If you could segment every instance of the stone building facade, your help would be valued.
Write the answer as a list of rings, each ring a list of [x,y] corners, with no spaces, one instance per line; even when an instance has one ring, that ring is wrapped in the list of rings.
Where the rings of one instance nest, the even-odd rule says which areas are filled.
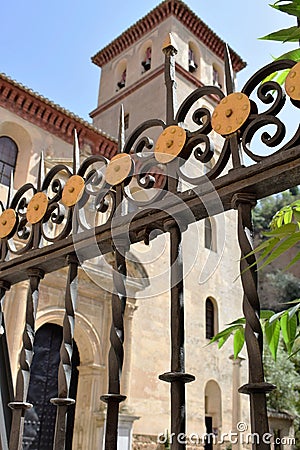
[[[94,124],[88,123],[4,75],[0,75],[0,156],[2,137],[11,139],[18,149],[15,167],[15,189],[36,179],[41,150],[44,152],[46,170],[58,162],[69,163],[72,157],[73,129],[77,130],[82,158],[92,154],[101,154],[109,159],[116,153],[116,138],[120,103],[124,105],[127,136],[141,122],[150,118],[165,118],[164,56],[161,49],[166,36],[171,32],[178,49],[176,64],[177,98],[178,105],[197,87],[210,84],[224,86],[224,42],[180,0],[166,0],[94,56],[92,61],[102,68],[97,107],[90,114]],[[210,336],[241,315],[242,289],[238,278],[239,268],[239,252],[236,233],[236,214],[233,210],[223,215],[220,208],[217,215],[203,223],[190,225],[183,237],[185,277],[186,343],[186,371],[195,375],[196,381],[187,386],[187,434],[199,437],[198,447],[203,447],[202,437],[206,431],[212,431],[217,436],[234,431],[239,420],[249,424],[248,399],[237,393],[236,387],[247,381],[247,361],[232,360],[230,342],[220,351],[214,346],[207,346]],[[132,246],[128,259],[128,301],[125,317],[125,356],[121,392],[128,397],[121,407],[119,434],[120,449],[139,448],[154,449],[170,427],[169,419],[170,413],[169,385],[159,380],[158,375],[170,370],[170,347],[169,324],[170,320],[169,271],[169,241],[167,235],[158,235],[147,248],[141,243]],[[76,315],[75,338],[79,359],[77,363],[78,378],[74,427],[73,449],[102,450],[105,424],[105,408],[99,397],[107,391],[107,356],[109,348],[111,274],[109,257],[108,263],[101,267],[93,262],[80,269],[79,292]],[[23,282],[14,286],[6,296],[4,308],[13,377],[16,378],[26,304],[27,284]],[[37,315],[37,333],[47,324],[62,326],[64,310],[63,305],[66,270],[47,275],[41,283],[41,292]],[[217,100],[211,96],[195,105],[195,109],[204,106],[213,112]],[[232,49],[231,53],[235,74],[246,65]],[[4,204],[7,193],[7,183],[3,180],[0,193]],[[217,155],[223,141],[216,134],[215,141]],[[217,447],[225,449],[230,443],[226,437]],[[183,126],[193,126],[192,113]],[[156,138],[159,131],[153,130],[152,139]]]

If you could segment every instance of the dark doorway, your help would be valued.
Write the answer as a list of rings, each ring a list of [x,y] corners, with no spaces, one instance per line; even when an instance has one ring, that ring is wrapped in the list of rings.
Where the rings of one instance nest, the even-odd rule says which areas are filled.
[[[213,443],[214,439],[212,423],[212,417],[210,416],[205,416],[205,425],[206,429],[205,438],[205,442],[204,449],[207,450],[212,450],[213,448]]]
[[[56,415],[56,407],[50,403],[50,399],[57,397],[58,393],[57,382],[58,384],[58,370],[60,359],[60,347],[62,342],[63,330],[60,326],[53,324],[45,324],[36,333],[34,343],[34,356],[32,361],[30,381],[28,395],[28,402],[33,403],[33,408],[27,411],[25,415],[25,421],[23,443],[23,448],[33,450],[52,450],[53,444]],[[78,380],[78,367],[80,362],[78,349],[75,341],[73,345],[72,372],[70,391],[70,397],[76,399]],[[74,425],[75,411],[75,404],[68,409],[66,443],[65,450],[71,450]]]

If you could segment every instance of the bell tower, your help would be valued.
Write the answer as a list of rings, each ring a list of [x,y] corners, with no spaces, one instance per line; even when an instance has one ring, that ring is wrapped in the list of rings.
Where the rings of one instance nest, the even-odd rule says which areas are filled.
[[[129,133],[142,121],[152,118],[165,118],[164,56],[162,50],[163,43],[168,33],[172,34],[178,50],[176,62],[177,99],[179,104],[191,92],[199,86],[215,84],[222,88],[224,84],[224,42],[198,17],[182,2],[178,0],[166,0],[133,25],[92,57],[92,62],[101,68],[101,75],[97,106],[90,114],[93,124],[113,136],[117,136],[117,121],[120,103],[124,104],[127,132]],[[235,52],[231,50],[231,55],[234,71],[238,72],[246,65]],[[215,99],[209,99],[210,108],[215,107]]]

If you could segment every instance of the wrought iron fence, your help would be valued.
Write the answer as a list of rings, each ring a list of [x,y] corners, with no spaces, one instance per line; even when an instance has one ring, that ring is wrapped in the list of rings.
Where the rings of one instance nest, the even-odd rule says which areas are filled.
[[[3,313],[0,315],[3,329],[0,351],[1,392],[7,394],[2,396],[5,427],[2,431],[2,443],[9,434],[9,450],[21,449],[25,411],[32,406],[27,401],[40,282],[45,274],[68,266],[65,299],[65,313],[58,379],[58,396],[50,401],[58,407],[53,449],[63,449],[65,445],[65,430],[67,407],[75,401],[69,397],[71,364],[77,289],[78,267],[80,263],[97,255],[95,248],[103,254],[113,250],[115,259],[112,300],[112,322],[110,338],[108,393],[100,398],[107,403],[106,450],[116,449],[119,405],[126,398],[120,391],[120,379],[123,365],[124,313],[126,302],[126,254],[131,244],[143,240],[147,244],[152,229],[158,229],[170,235],[171,299],[171,370],[159,376],[161,380],[170,383],[171,399],[171,432],[176,436],[186,431],[185,401],[185,385],[194,380],[194,376],[185,372],[184,319],[184,290],[181,234],[191,221],[200,220],[208,216],[212,199],[211,193],[216,192],[224,211],[235,208],[238,212],[238,240],[241,251],[241,278],[244,291],[243,308],[246,319],[245,333],[249,362],[249,382],[239,390],[250,396],[252,432],[261,436],[268,431],[266,393],[275,387],[264,381],[262,358],[263,337],[259,319],[259,304],[254,256],[245,257],[251,249],[251,210],[258,199],[300,183],[300,126],[288,141],[284,142],[286,132],[284,123],[278,116],[288,100],[297,110],[300,104],[300,66],[289,60],[276,61],[266,66],[253,75],[240,92],[235,92],[229,52],[225,47],[226,92],[215,86],[204,86],[197,89],[186,98],[175,113],[175,57],[177,49],[170,35],[164,45],[167,121],[155,118],[140,124],[125,141],[123,109],[120,116],[118,154],[109,161],[100,155],[90,156],[80,164],[77,138],[75,131],[72,169],[62,164],[52,167],[47,174],[43,174],[43,157],[41,157],[37,185],[27,183],[14,194],[12,179],[6,206],[2,205],[0,220],[0,284],[2,300],[12,284],[28,279],[29,285],[24,333],[15,393],[13,397]],[[191,131],[184,124],[198,99],[214,98],[217,104],[212,114],[207,107],[196,108],[191,115],[197,130]],[[282,69],[291,69],[284,88],[273,81],[262,82],[269,74]],[[259,156],[252,148],[253,139],[261,131],[261,141],[266,149],[278,148],[266,156]],[[129,189],[132,178],[146,194],[147,200],[137,200]],[[219,156],[214,152],[214,132],[225,138]],[[192,175],[187,175],[184,166],[192,157],[197,168]],[[154,127],[162,129],[155,143],[145,134]],[[122,203],[124,198],[136,208],[133,213],[123,214]],[[255,163],[247,167],[243,165],[242,153]],[[214,159],[214,165],[203,175],[203,166]],[[270,446],[261,440],[252,446],[262,449]],[[184,448],[185,444],[173,440],[172,449]],[[275,132],[262,131],[267,124],[275,127]],[[182,190],[179,185],[186,182],[190,188]],[[258,101],[266,108],[259,113]]]

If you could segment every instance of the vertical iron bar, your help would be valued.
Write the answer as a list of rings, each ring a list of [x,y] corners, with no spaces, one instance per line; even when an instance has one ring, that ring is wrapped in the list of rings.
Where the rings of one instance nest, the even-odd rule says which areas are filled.
[[[175,111],[176,105],[176,88],[177,88],[175,76],[175,58],[178,51],[173,37],[170,32],[166,38],[162,50],[165,56],[164,73],[164,77],[166,89],[166,123],[168,126],[174,124]],[[176,194],[178,182],[176,178],[176,173],[178,166],[178,160],[176,159],[167,165],[168,181],[168,191]]]
[[[30,378],[30,369],[33,356],[33,348],[35,332],[35,323],[39,294],[39,284],[44,275],[43,271],[39,269],[32,269],[28,271],[29,283],[30,281],[27,299],[26,310],[25,326],[23,334],[23,343],[20,355],[20,367],[17,376],[15,400],[8,404],[13,411],[9,446],[10,450],[21,450],[24,424],[24,417],[26,409],[32,408],[31,404],[27,402],[27,396]]]
[[[245,337],[249,362],[249,383],[240,388],[239,392],[249,394],[250,400],[251,432],[258,437],[253,439],[252,446],[253,450],[266,450],[270,449],[270,444],[264,442],[263,436],[269,432],[266,402],[266,393],[274,389],[275,386],[265,382],[264,377],[262,354],[263,354],[263,336],[260,321],[260,307],[257,288],[256,256],[244,257],[253,250],[253,232],[251,211],[257,200],[253,194],[235,194],[233,201],[233,206],[238,212],[238,238],[241,251],[241,261],[240,266],[242,283],[244,292],[243,303],[243,310],[246,321],[245,332]]]
[[[126,238],[114,240],[115,254],[115,263],[113,273],[113,289],[111,305],[112,311],[112,323],[110,333],[110,342],[111,346],[109,351],[108,360],[109,383],[108,384],[108,394],[101,396],[101,400],[107,404],[106,430],[105,433],[105,450],[117,450],[118,432],[118,424],[119,404],[126,399],[126,396],[120,394],[120,381],[122,372],[124,355],[124,315],[127,297],[125,284],[127,274],[125,253],[128,249],[128,242]],[[124,147],[125,136],[124,115],[123,105],[121,105],[119,123],[118,148],[118,153],[121,153]],[[121,205],[123,197],[124,182],[115,187],[116,191],[116,213],[121,214]]]
[[[58,397],[50,400],[52,404],[57,405],[57,411],[53,450],[64,450],[65,446],[66,424],[68,406],[75,403],[74,399],[69,398],[69,393],[72,371],[73,339],[74,335],[75,312],[77,297],[78,275],[78,260],[74,254],[67,256],[68,269],[68,273],[65,297],[65,313],[63,323],[63,340],[60,351],[60,362],[58,374]]]
[[[8,441],[10,433],[12,416],[12,412],[8,405],[13,399],[13,387],[9,354],[8,351],[7,337],[6,334],[4,317],[2,307],[6,291],[10,290],[10,284],[4,281],[0,280],[0,349],[0,371],[1,389],[1,393],[2,411],[5,427],[5,436],[1,436],[0,441],[2,445],[4,438],[8,446]]]
[[[235,83],[233,74],[233,70],[230,55],[229,48],[227,44],[225,44],[224,52],[225,74],[226,94],[229,95],[235,92]],[[237,133],[232,133],[234,134],[229,135],[231,149],[232,159],[232,163],[234,170],[242,166],[242,154]]]
[[[185,373],[185,358],[184,335],[184,311],[183,278],[182,243],[181,231],[178,225],[173,221],[168,221],[165,225],[165,230],[170,232],[170,247],[171,287],[171,371],[163,374],[158,377],[162,380],[171,383],[171,429],[172,437],[171,446],[172,450],[183,450],[186,446],[184,442],[186,435],[186,411],[185,384],[195,380],[195,376]]]

